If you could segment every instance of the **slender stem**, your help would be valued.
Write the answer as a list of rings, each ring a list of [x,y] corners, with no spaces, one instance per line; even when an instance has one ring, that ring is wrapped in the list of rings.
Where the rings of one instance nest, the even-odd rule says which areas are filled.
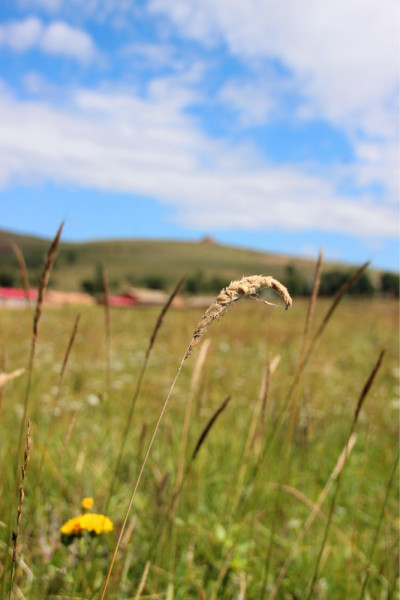
[[[101,593],[100,600],[104,600],[109,581],[111,574],[126,525],[141,478],[151,450],[152,446],[160,425],[176,382],[181,370],[186,357],[186,353],[180,364],[167,396],[163,405],[153,432],[146,452],[134,487],[120,532],[118,537],[104,585]]]
[[[399,451],[395,460],[393,466],[389,481],[386,487],[386,491],[379,518],[374,538],[371,546],[369,558],[369,563],[371,564],[374,552],[378,537],[381,524],[383,519],[386,506],[388,498],[392,483],[398,467],[399,459]],[[371,568],[369,567],[366,572],[363,583],[361,592],[359,598],[361,600],[364,598],[366,588],[368,583]]]

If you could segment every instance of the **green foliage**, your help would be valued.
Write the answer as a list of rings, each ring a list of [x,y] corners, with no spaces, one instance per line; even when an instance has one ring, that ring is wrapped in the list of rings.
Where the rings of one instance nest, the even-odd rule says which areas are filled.
[[[380,280],[381,280],[381,289],[382,293],[399,299],[399,275],[394,273],[388,272],[384,272],[386,273],[382,273]]]
[[[204,271],[200,269],[195,272],[187,276],[184,283],[184,291],[189,294],[193,295],[206,294],[214,295],[219,293],[229,283],[223,278],[214,274],[208,277],[205,276]]]
[[[304,275],[295,265],[291,264],[286,267],[286,272],[284,277],[283,282],[290,291],[292,296],[307,296],[311,293],[311,288],[310,283]]]
[[[320,294],[324,296],[334,296],[345,283],[349,279],[351,272],[347,270],[334,269],[326,272],[323,272],[321,276],[320,289]],[[351,288],[348,293],[352,295],[371,297],[375,292],[375,288],[371,281],[368,271],[364,271],[355,283]]]
[[[335,294],[346,281],[348,278],[347,274],[341,270],[333,270],[322,273],[321,278],[320,284],[319,293],[324,296],[331,296]]]
[[[139,279],[138,284],[143,287],[150,289],[162,290],[166,290],[168,286],[167,281],[165,278],[159,275],[155,275],[149,274]]]
[[[28,269],[36,270],[42,268],[45,260],[45,254],[40,250],[32,250],[24,256],[25,262]]]
[[[76,250],[70,249],[69,249],[64,252],[65,261],[70,265],[74,265],[77,263],[78,259],[78,254],[79,254]]]
[[[13,274],[9,272],[5,271],[4,272],[0,272],[0,287],[14,287],[15,285],[15,278]]]
[[[373,296],[376,290],[369,276],[368,271],[363,271],[360,276],[352,287],[349,291],[349,294],[369,297]]]
[[[103,271],[102,267],[99,263],[95,268],[94,276],[90,279],[86,279],[81,282],[81,287],[82,291],[92,295],[96,295],[104,292]]]

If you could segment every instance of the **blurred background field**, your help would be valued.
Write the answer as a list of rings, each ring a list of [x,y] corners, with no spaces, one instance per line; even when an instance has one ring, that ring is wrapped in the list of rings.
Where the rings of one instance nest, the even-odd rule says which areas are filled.
[[[342,474],[330,528],[311,598],[358,598],[368,572],[364,598],[396,598],[398,579],[398,503],[397,476],[389,484],[398,451],[399,372],[397,303],[391,300],[346,298],[342,301],[311,356],[300,381],[294,428],[290,434],[290,408],[307,310],[307,299],[296,298],[289,312],[254,300],[236,303],[219,323],[212,324],[203,343],[210,345],[194,386],[193,375],[201,350],[201,345],[184,365],[147,464],[109,584],[109,598],[269,598],[286,558],[295,551],[277,592],[277,598],[307,598],[337,480],[332,483],[327,498],[298,547],[294,544],[347,442],[357,401],[382,348],[388,349],[356,424],[357,440]],[[111,309],[109,348],[106,343],[104,307],[83,307],[76,338],[70,353],[60,394],[58,390],[60,370],[79,307],[43,308],[33,374],[28,415],[32,425],[32,448],[27,472],[19,544],[25,567],[18,566],[15,583],[24,598],[98,598],[149,436],[177,368],[203,310],[170,310],[166,315],[150,355],[119,470],[115,471],[124,428],[159,308]],[[14,526],[18,503],[14,501],[16,441],[22,418],[26,373],[3,387],[0,418],[0,445],[3,493],[0,499],[2,558],[9,528]],[[8,372],[28,365],[33,311],[1,309],[0,314],[3,365]],[[108,516],[114,522],[114,532],[94,538],[83,538],[66,547],[61,542],[59,529],[66,520],[80,513],[81,498],[94,497],[94,511]],[[189,459],[203,430],[228,395],[231,401],[215,421],[192,464]],[[271,377],[263,416],[259,412],[266,367],[279,355],[280,361]],[[191,463],[175,509],[170,511],[179,467]],[[316,331],[332,301],[319,299],[310,332]],[[182,430],[187,401],[193,401],[187,445],[182,455]]]

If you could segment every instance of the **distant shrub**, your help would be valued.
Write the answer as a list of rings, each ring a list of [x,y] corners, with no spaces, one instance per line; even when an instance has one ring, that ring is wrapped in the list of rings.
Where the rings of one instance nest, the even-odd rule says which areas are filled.
[[[191,295],[197,295],[205,291],[205,283],[203,271],[199,270],[194,273],[187,276],[184,283],[184,291]]]
[[[166,290],[167,288],[167,282],[165,278],[159,275],[154,275],[150,274],[143,277],[139,280],[140,285],[149,289]]]
[[[82,280],[80,284],[81,290],[89,294],[94,295],[98,294],[104,291],[103,274],[102,266],[99,263],[95,268],[95,272],[93,278],[89,279]]]
[[[337,293],[337,292],[348,279],[352,272],[345,270],[332,270],[322,274],[320,285],[320,294],[324,296],[331,296]],[[368,296],[372,296],[376,290],[370,279],[368,272],[364,271],[351,288],[348,293],[352,295]]]
[[[286,268],[286,272],[283,278],[283,282],[289,290],[292,295],[299,296],[306,296],[310,294],[310,284],[305,276],[296,266],[292,265],[288,265]]]
[[[7,272],[4,272],[0,273],[0,287],[14,287],[14,283],[15,279],[13,274]]]
[[[360,276],[352,287],[349,291],[349,294],[356,295],[368,296],[372,296],[376,291],[375,287],[371,281],[367,271],[363,271]]]
[[[213,275],[209,277],[205,277],[203,270],[197,270],[195,273],[189,274],[185,280],[184,287],[185,292],[191,295],[208,294],[212,295],[217,294],[228,284],[227,279],[218,275]]]
[[[387,295],[392,296],[399,299],[399,275],[394,273],[388,272],[383,272],[380,279],[381,292]]]
[[[28,269],[38,269],[42,268],[45,260],[45,254],[40,250],[32,250],[29,252],[25,253],[25,262]]]
[[[64,255],[65,261],[66,263],[71,265],[76,263],[78,258],[78,254],[76,250],[68,249],[70,250],[65,251]]]

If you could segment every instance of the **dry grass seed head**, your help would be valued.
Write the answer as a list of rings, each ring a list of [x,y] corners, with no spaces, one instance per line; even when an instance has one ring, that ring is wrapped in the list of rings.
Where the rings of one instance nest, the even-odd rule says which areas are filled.
[[[206,311],[200,321],[194,333],[185,355],[184,359],[188,358],[193,350],[207,330],[208,327],[215,318],[221,318],[232,303],[237,301],[246,296],[257,296],[261,288],[270,288],[275,290],[279,295],[283,301],[287,310],[291,306],[292,300],[286,287],[277,280],[270,276],[256,275],[245,277],[240,280],[231,282],[230,285],[223,289],[218,296],[215,301]]]

